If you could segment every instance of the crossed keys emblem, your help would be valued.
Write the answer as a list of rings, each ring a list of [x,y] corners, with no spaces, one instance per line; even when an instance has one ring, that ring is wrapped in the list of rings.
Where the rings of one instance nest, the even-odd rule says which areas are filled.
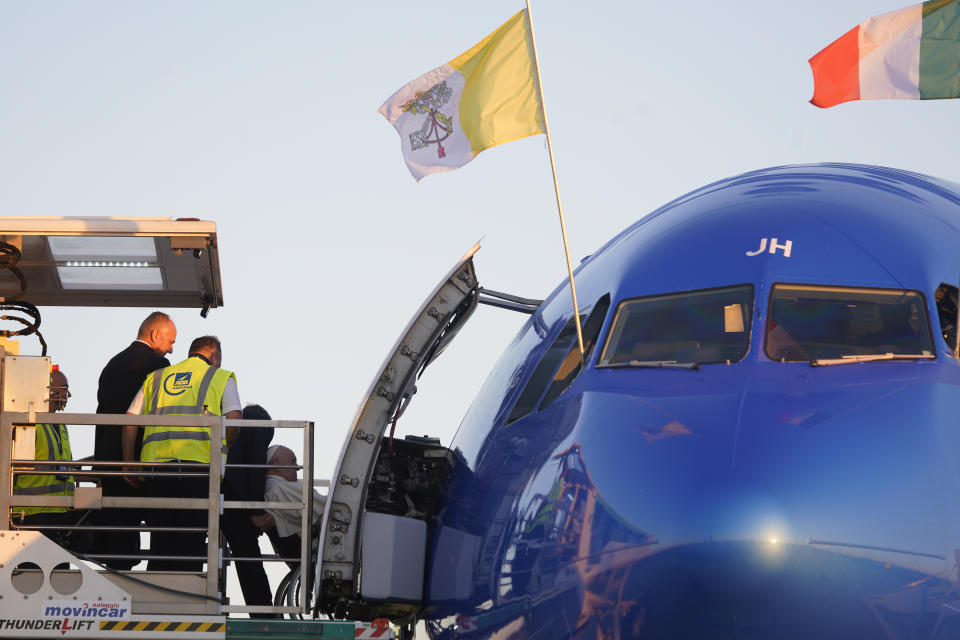
[[[414,98],[402,105],[401,109],[405,112],[417,114],[426,114],[426,118],[420,130],[409,134],[411,150],[425,148],[432,144],[436,144],[439,159],[445,157],[445,151],[442,144],[453,132],[453,116],[440,113],[440,107],[448,102],[454,91],[446,86],[446,80],[425,91],[418,91]]]

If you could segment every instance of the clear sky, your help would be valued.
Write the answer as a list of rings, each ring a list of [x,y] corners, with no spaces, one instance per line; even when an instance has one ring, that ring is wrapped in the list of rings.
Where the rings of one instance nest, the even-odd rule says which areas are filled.
[[[487,150],[463,168],[414,182],[402,162],[397,134],[376,111],[384,99],[413,78],[467,50],[524,6],[515,0],[444,3],[291,1],[0,1],[0,215],[200,217],[218,223],[225,304],[202,321],[197,310],[172,310],[181,333],[173,357],[181,360],[192,337],[216,333],[224,342],[224,366],[237,372],[241,400],[263,404],[276,418],[315,420],[317,476],[329,477],[358,404],[397,336],[437,281],[474,242],[484,237],[476,262],[481,285],[531,298],[544,297],[566,274],[545,138],[541,135]],[[808,103],[813,86],[807,59],[865,18],[904,6],[902,0],[673,2],[534,0],[533,18],[573,260],[577,262],[619,231],[660,205],[707,182],[770,165],[827,161],[882,164],[960,181],[953,144],[960,101],[886,101],[850,103],[822,111]],[[397,432],[435,435],[448,445],[474,394],[526,316],[483,306],[445,354],[427,370]],[[98,373],[109,358],[130,342],[146,310],[45,308],[42,329],[53,356],[71,379],[72,411],[94,411]],[[76,456],[92,454],[92,434],[76,426],[71,433]],[[35,340],[25,339],[22,352],[37,353]]]

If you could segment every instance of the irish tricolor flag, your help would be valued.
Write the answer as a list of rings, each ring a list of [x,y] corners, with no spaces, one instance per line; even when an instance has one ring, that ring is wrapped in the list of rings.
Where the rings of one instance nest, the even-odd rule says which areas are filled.
[[[527,11],[523,10],[467,52],[415,79],[392,95],[378,110],[399,131],[403,156],[409,170],[418,181],[426,175],[459,167],[470,161],[482,150],[506,142],[544,132],[544,121],[533,56],[532,36]]]
[[[811,101],[816,106],[826,108],[846,101],[872,99],[935,99],[960,97],[960,0],[932,0],[867,19],[809,60],[814,76],[814,95]]]

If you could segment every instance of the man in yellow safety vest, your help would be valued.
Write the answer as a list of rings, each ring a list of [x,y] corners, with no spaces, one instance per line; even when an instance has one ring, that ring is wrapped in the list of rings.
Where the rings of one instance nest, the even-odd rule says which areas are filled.
[[[74,496],[74,477],[68,474],[68,465],[59,466],[36,465],[37,470],[58,473],[39,475],[16,474],[13,494],[23,496]],[[72,462],[72,456],[67,428],[61,424],[36,424],[34,460]],[[73,524],[74,514],[67,507],[53,506],[26,506],[11,508],[14,524],[28,528],[32,526],[64,526]],[[61,370],[53,369],[50,378],[49,408],[51,412],[59,411],[65,408],[70,392],[67,378]],[[64,532],[56,529],[42,529],[44,535],[59,543],[64,544]]]
[[[242,415],[235,374],[220,367],[222,352],[219,340],[213,336],[203,336],[191,342],[188,359],[149,374],[128,409],[127,414],[163,416],[222,415],[229,419],[240,419]],[[140,462],[165,464],[142,470],[164,472],[162,476],[149,477],[145,489],[145,496],[159,498],[207,498],[209,485],[208,476],[204,470],[189,466],[184,463],[210,463],[211,442],[209,427],[157,426],[145,427]],[[201,571],[205,554],[205,531],[160,531],[151,533],[151,556],[167,556],[149,560],[147,569],[153,571]],[[174,508],[151,509],[145,513],[149,526],[207,529],[207,511],[185,508],[173,504]],[[123,434],[123,454],[126,461],[134,461],[137,426],[125,426]],[[235,437],[237,428],[228,428],[225,439],[214,449],[221,453],[224,461],[227,446]],[[138,479],[128,477],[128,482],[139,483]]]

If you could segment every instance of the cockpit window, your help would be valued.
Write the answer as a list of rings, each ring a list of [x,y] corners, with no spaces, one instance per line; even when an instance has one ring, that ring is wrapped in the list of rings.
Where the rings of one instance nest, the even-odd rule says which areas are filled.
[[[694,291],[632,299],[621,302],[614,318],[609,338],[598,362],[597,367],[634,367],[695,368],[701,364],[734,362],[742,359],[748,351],[753,297],[753,288],[750,284],[726,288]]]
[[[571,347],[556,373],[538,409],[542,410],[548,406],[567,389],[581,372],[582,365],[591,355],[610,306],[610,294],[605,294],[594,306],[582,328],[584,351],[582,360],[579,347],[576,343]]]
[[[539,411],[547,407],[571,385],[581,371],[581,357],[576,338],[575,318],[571,317],[536,367],[506,421],[507,426],[531,413],[535,410]],[[610,305],[610,294],[605,294],[594,305],[588,316],[580,315],[584,348],[584,361],[590,357]],[[542,395],[543,399],[537,407]]]
[[[807,361],[823,364],[881,359],[934,357],[924,298],[919,291],[779,284],[772,288],[768,318],[765,351],[771,359],[782,361]]]
[[[958,287],[948,284],[942,282],[935,292],[935,297],[939,318],[942,335],[948,347],[952,350],[956,348],[956,340],[957,338],[956,329],[958,317]]]
[[[509,424],[531,413],[536,407],[539,399],[563,359],[565,354],[576,340],[575,318],[571,317],[544,355],[536,367],[508,417],[505,424]]]

